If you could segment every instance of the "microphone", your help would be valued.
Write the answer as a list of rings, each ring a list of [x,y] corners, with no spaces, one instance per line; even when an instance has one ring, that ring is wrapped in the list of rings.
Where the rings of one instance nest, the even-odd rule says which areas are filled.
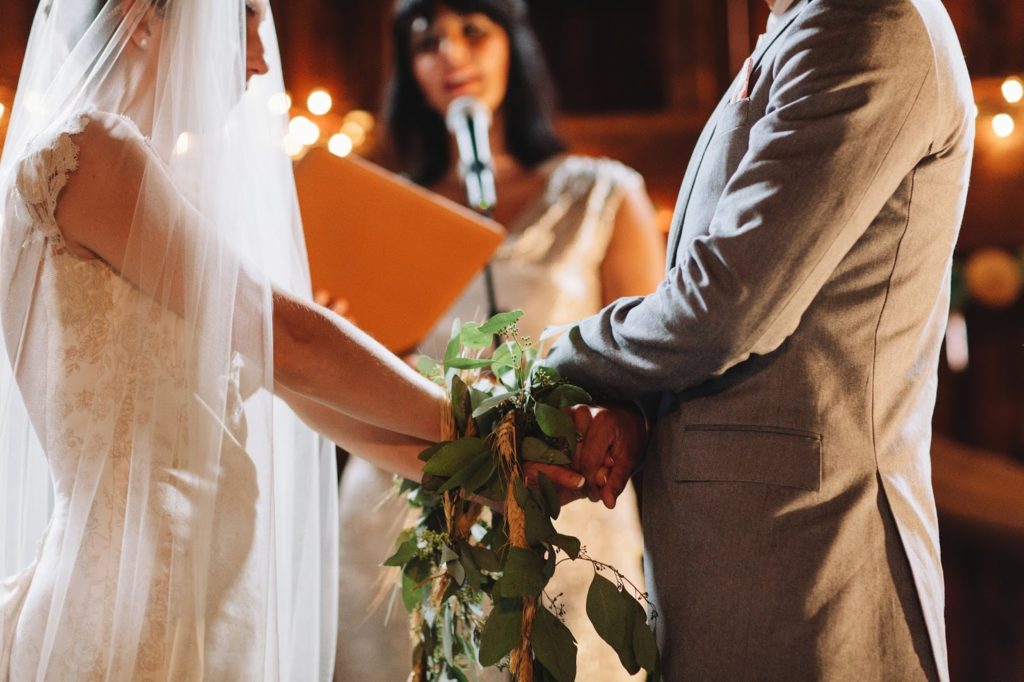
[[[489,131],[491,123],[491,113],[487,106],[474,97],[467,95],[453,100],[447,109],[446,120],[447,128],[455,138],[460,158],[459,169],[466,185],[468,205],[482,213],[488,214],[496,203],[496,190],[489,139]]]

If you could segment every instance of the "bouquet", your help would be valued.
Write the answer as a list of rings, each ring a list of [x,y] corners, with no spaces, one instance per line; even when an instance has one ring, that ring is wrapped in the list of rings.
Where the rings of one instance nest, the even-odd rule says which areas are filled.
[[[657,614],[648,621],[647,596],[615,568],[587,555],[580,539],[558,533],[553,523],[560,514],[560,499],[554,484],[541,473],[538,486],[527,487],[525,471],[529,461],[568,466],[578,438],[572,418],[562,410],[568,406],[592,403],[591,395],[542,364],[529,339],[520,337],[516,324],[522,311],[500,314],[483,323],[457,324],[442,361],[421,358],[419,371],[448,389],[451,413],[445,417],[445,441],[421,453],[425,472],[421,485],[406,480],[399,489],[418,513],[416,522],[398,536],[395,553],[384,564],[401,570],[401,580],[396,592],[411,615],[413,646],[411,681],[472,680],[480,666],[508,669],[517,682],[571,682],[576,676],[576,639],[563,622],[561,596],[547,595],[545,587],[564,561],[587,561],[593,565],[594,577],[586,598],[586,611],[600,636],[615,650],[625,670],[632,674],[643,668],[653,681],[659,678],[659,654],[653,629]]]

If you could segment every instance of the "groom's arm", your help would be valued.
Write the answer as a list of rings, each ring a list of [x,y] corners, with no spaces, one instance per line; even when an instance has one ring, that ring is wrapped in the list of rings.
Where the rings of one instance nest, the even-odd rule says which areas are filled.
[[[748,150],[720,199],[707,234],[681,246],[675,266],[652,296],[620,300],[577,326],[555,348],[548,361],[569,377],[599,391],[634,400],[654,392],[683,390],[724,372],[754,354],[770,353],[795,331],[803,313],[848,251],[854,246],[909,172],[925,155],[942,152],[942,140],[931,150],[936,120],[955,112],[935,110],[938,98],[931,42],[911,3],[873,2],[817,2],[806,9],[780,51],[766,115],[751,128]],[[962,126],[972,125],[965,113]]]

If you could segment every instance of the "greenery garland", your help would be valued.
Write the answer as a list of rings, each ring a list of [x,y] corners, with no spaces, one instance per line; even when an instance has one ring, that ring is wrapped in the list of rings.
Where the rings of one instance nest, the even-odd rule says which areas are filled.
[[[541,474],[538,490],[527,487],[523,468],[528,461],[568,465],[578,438],[572,419],[562,410],[567,406],[592,403],[590,395],[541,363],[528,338],[520,338],[516,325],[522,311],[500,314],[484,323],[458,324],[442,361],[421,359],[419,371],[448,389],[452,414],[446,420],[447,440],[424,451],[419,458],[425,462],[423,484],[404,482],[400,490],[418,511],[417,522],[398,536],[395,553],[384,564],[401,569],[401,583],[396,589],[411,617],[413,648],[411,681],[470,681],[481,666],[509,670],[517,682],[570,682],[576,678],[576,640],[563,621],[562,595],[550,596],[544,589],[564,561],[589,561],[595,570],[588,593],[586,611],[598,634],[616,651],[624,668],[630,675],[646,669],[649,681],[659,679],[659,653],[653,629],[657,618],[652,606],[650,624],[644,604],[650,605],[646,595],[615,568],[588,556],[579,539],[558,533],[553,524],[560,514],[559,497],[552,482]],[[503,501],[503,513],[486,509],[478,499]],[[489,357],[483,357],[498,342],[496,351]]]

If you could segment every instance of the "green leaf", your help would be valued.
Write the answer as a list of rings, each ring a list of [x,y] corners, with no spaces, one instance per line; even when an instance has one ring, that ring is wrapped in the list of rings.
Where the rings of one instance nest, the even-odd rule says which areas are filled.
[[[383,564],[385,566],[398,567],[402,567],[417,554],[418,550],[416,537],[411,537],[403,542],[392,556],[387,559]]]
[[[485,368],[490,367],[491,362],[487,359],[456,358],[446,364],[446,367],[462,370],[468,370]]]
[[[634,611],[634,619],[632,633],[632,646],[637,663],[648,672],[648,682],[657,682],[660,677],[660,657],[656,638],[654,633],[648,625],[646,612],[640,604],[634,601],[637,607]]]
[[[485,667],[495,666],[506,655],[521,643],[522,613],[522,600],[508,600],[502,599],[496,601],[493,609],[482,627],[479,657],[480,664]]]
[[[482,471],[486,470],[488,472],[483,480],[483,484],[488,480],[496,465],[495,459],[489,450],[485,450],[469,460],[466,464],[447,479],[437,492],[442,493],[461,487],[471,479],[476,479],[480,477]]]
[[[580,387],[569,384],[562,384],[554,389],[547,397],[545,401],[548,404],[558,409],[581,404],[591,404],[593,400],[592,396],[586,391]]]
[[[429,461],[433,455],[437,453],[440,449],[446,445],[446,443],[439,443],[430,446],[421,452],[418,457],[419,460],[425,462]]]
[[[453,330],[453,334],[446,347],[444,358],[444,364],[448,365],[450,361],[458,357],[461,349],[461,334],[458,330]]]
[[[578,559],[581,549],[581,543],[579,539],[575,537],[561,534],[556,534],[548,538],[548,542],[560,548],[572,559]]]
[[[477,349],[485,349],[491,347],[493,342],[493,332],[484,332],[479,324],[475,323],[466,323],[462,328],[460,333],[461,343],[468,348]],[[454,366],[451,362],[447,366]]]
[[[475,564],[483,571],[491,573],[497,573],[501,570],[499,557],[492,551],[484,547],[466,544]]]
[[[633,653],[632,636],[632,618],[631,609],[625,601],[616,585],[596,572],[587,596],[586,611],[597,633],[616,651],[624,668],[631,674],[638,672],[639,668]]]
[[[556,534],[548,513],[543,509],[542,504],[531,494],[523,508],[525,517],[525,533],[528,542],[532,544],[546,540]]]
[[[426,355],[421,355],[417,360],[416,366],[419,372],[426,377],[433,380],[440,370],[439,366],[434,359]]]
[[[425,586],[418,586],[418,582],[403,572],[402,579],[402,598],[403,604],[408,613],[412,613],[419,604],[424,593]]]
[[[544,561],[535,551],[514,547],[509,550],[509,554],[505,564],[503,574],[495,588],[497,592],[500,584],[500,597],[512,597],[535,596],[539,595],[547,582],[543,575],[544,567]]]
[[[468,493],[472,494],[481,492],[493,478],[497,470],[497,459],[488,453],[488,457],[475,470],[465,481],[462,485],[463,489]]]
[[[565,466],[571,464],[572,460],[562,451],[552,447],[540,439],[533,437],[526,437],[523,442],[522,453],[522,457],[528,461]]]
[[[538,403],[535,407],[535,414],[538,424],[546,436],[557,438],[574,439],[576,435],[575,425],[571,417],[559,409],[543,403]]]
[[[532,644],[535,656],[558,682],[571,682],[575,680],[577,665],[577,646],[576,641],[569,629],[546,608],[542,607],[537,609],[532,629]]]
[[[489,397],[480,402],[471,415],[475,418],[479,417],[496,408],[520,394],[518,391],[513,393],[503,393]]]
[[[480,589],[483,577],[478,566],[476,564],[472,554],[468,549],[468,544],[464,542],[460,542],[460,555],[459,560],[465,574],[465,582],[473,589]]]
[[[465,584],[467,575],[467,573],[460,560],[446,562],[446,571],[452,578],[456,584],[460,587]]]
[[[482,325],[479,326],[479,332],[485,334],[492,335],[497,334],[516,323],[524,314],[522,310],[517,310],[509,312],[501,313],[494,316]]]
[[[545,473],[539,473],[539,485],[542,496],[548,515],[553,519],[557,519],[560,513],[561,503],[556,488],[550,478]]]
[[[483,452],[487,451],[487,446],[479,437],[466,437],[442,445],[427,462],[424,468],[424,473],[438,476],[449,477],[454,475]]]
[[[468,387],[458,375],[453,375],[451,383],[451,401],[453,414],[459,433],[465,433],[469,414],[472,412],[470,393]]]

